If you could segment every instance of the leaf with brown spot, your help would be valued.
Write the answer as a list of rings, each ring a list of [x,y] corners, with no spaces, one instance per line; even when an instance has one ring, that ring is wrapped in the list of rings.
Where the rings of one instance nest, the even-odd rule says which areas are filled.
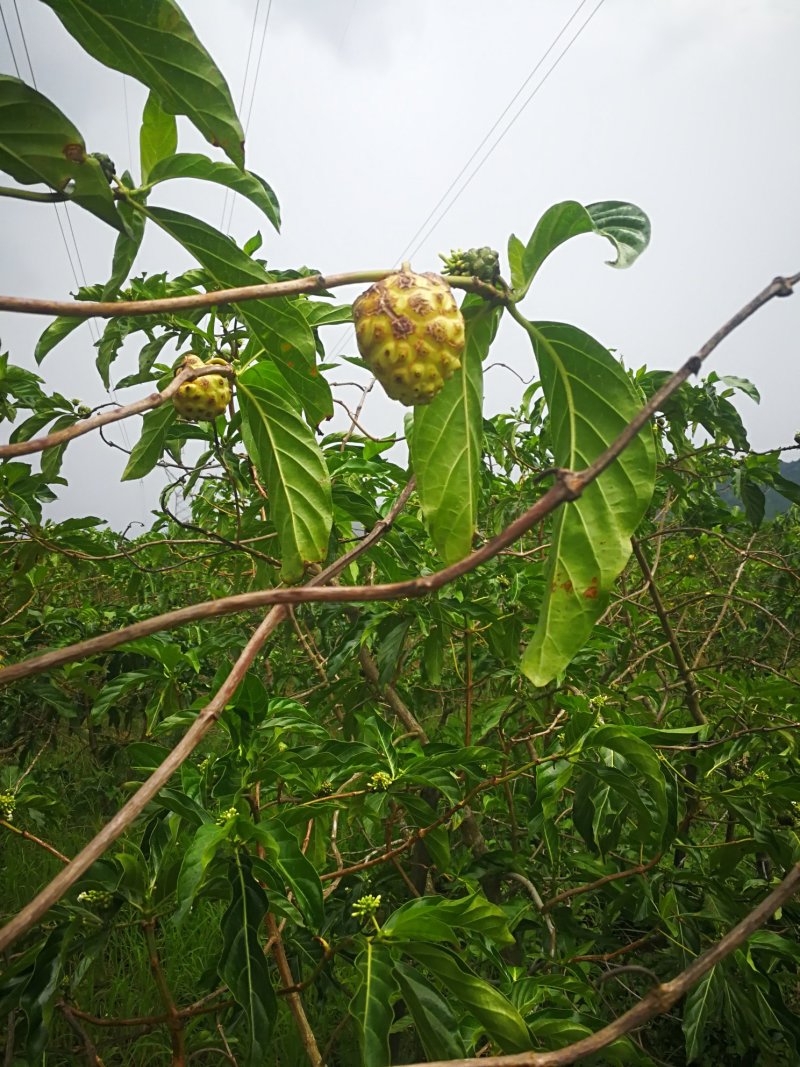
[[[111,188],[98,160],[87,154],[84,139],[72,122],[45,96],[19,79],[0,74],[0,169],[23,185],[45,184],[55,191],[69,193],[70,200],[124,233],[125,226],[117,210]]]

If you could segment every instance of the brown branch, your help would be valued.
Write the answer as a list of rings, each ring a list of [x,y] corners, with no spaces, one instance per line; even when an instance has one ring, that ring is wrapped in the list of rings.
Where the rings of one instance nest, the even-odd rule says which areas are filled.
[[[416,735],[424,746],[428,743],[428,738],[424,729],[393,686],[389,683],[381,687],[378,666],[366,645],[361,645],[359,652],[359,661],[363,672],[368,682],[385,701],[402,723],[408,733]]]
[[[397,271],[387,270],[336,273],[325,276],[320,274],[284,281],[267,283],[167,298],[136,301],[59,301],[7,296],[0,296],[0,311],[77,318],[105,318],[128,317],[185,311],[192,309],[217,307],[233,303],[303,294],[324,294],[326,290],[342,286],[378,282]],[[448,276],[447,281],[450,286],[496,301],[506,301],[507,295],[475,277]]]
[[[212,373],[231,378],[235,375],[232,368],[216,365],[212,367],[204,367],[187,368],[181,371],[163,391],[153,393],[129,404],[91,416],[63,429],[41,437],[0,446],[0,459],[37,453],[65,443],[102,426],[157,408],[173,397],[184,383]]]
[[[645,578],[657,614],[663,631],[671,649],[676,666],[684,685],[687,707],[696,725],[706,725],[707,719],[700,706],[699,693],[691,670],[684,656],[673,629],[647,559],[638,541],[634,537],[631,542],[634,554]]]
[[[41,918],[134,821],[215,724],[229,700],[238,687],[267,638],[287,616],[287,608],[277,605],[267,615],[248,641],[225,680],[213,698],[200,712],[192,725],[162,763],[104,827],[52,881],[0,930],[0,953],[6,949]],[[366,551],[390,529],[414,488],[413,478],[399,495],[386,517],[378,521],[361,542],[309,581],[308,585],[320,585],[335,578],[356,558]]]
[[[323,1063],[316,1040],[305,1013],[299,991],[294,988],[295,984],[275,918],[270,912],[267,916],[267,926],[273,946],[272,950],[281,979],[284,985],[289,1006],[293,1014],[299,1035],[309,1061],[313,1067],[323,1067]]]
[[[668,1011],[706,974],[741,945],[800,889],[800,864],[796,864],[776,889],[720,940],[673,979],[652,989],[639,1003],[596,1033],[560,1050],[431,1062],[411,1065],[406,1067],[566,1067],[593,1055],[613,1042],[639,1028],[651,1019]]]
[[[69,858],[47,842],[34,835],[27,831],[15,826],[11,823],[3,819],[0,819],[0,826],[36,844],[64,863],[69,863]]]
[[[654,867],[661,858],[660,852],[653,860],[622,871],[615,872],[604,876],[590,883],[566,890],[551,898],[543,904],[542,910],[545,914],[550,911],[557,905],[575,896],[590,892],[614,881],[643,874]]]
[[[208,619],[270,604],[293,604],[313,602],[359,602],[401,599],[424,596],[470,572],[516,541],[564,502],[574,500],[613,463],[670,396],[693,374],[698,372],[704,359],[739,325],[773,297],[789,295],[800,279],[799,274],[788,278],[777,278],[735,315],[652,396],[612,444],[588,467],[579,472],[556,470],[556,482],[534,505],[515,520],[500,534],[461,561],[432,574],[403,582],[379,585],[326,588],[298,588],[257,591],[193,605],[146,620],[104,635],[35,657],[0,671],[0,686],[14,680],[110,649],[134,639],[201,619]],[[510,311],[528,330],[529,324],[512,305]]]
[[[183,1020],[179,1015],[160,962],[155,936],[155,919],[149,919],[141,923],[147,947],[149,966],[165,1010],[167,1025],[169,1030],[172,1050],[172,1067],[185,1067],[186,1062],[184,1024]]]

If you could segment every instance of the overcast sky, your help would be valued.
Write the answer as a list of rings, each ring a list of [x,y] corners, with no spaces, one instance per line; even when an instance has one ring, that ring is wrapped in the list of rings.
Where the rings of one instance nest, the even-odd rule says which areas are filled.
[[[240,243],[260,228],[266,238],[262,253],[276,269],[307,264],[327,272],[391,267],[412,241],[414,269],[437,269],[437,251],[487,244],[504,251],[509,232],[526,239],[539,215],[557,200],[630,200],[649,212],[654,230],[650,247],[628,272],[604,266],[610,249],[596,237],[579,237],[549,259],[524,307],[530,317],[572,321],[621,354],[629,366],[674,369],[776,274],[800,271],[800,146],[796,118],[800,87],[800,2],[793,0],[604,0],[494,0],[272,0],[260,0],[242,119],[250,113],[247,164],[271,183],[281,202],[284,226],[278,237],[250,202],[238,200],[229,231]],[[108,152],[118,167],[138,172],[138,130],[145,88],[89,59],[39,0],[18,0],[38,89],[55,101],[84,134],[90,150]],[[753,379],[763,395],[760,408],[744,397],[740,403],[755,448],[787,445],[800,426],[800,296],[768,305],[716,352],[708,368]],[[0,292],[63,299],[75,286],[53,207],[1,200]],[[126,457],[89,436],[69,446],[64,471],[70,483],[53,515],[97,513],[121,528],[131,519],[146,519],[164,475],[128,485],[118,481]],[[239,104],[257,0],[183,0],[182,7],[226,77]],[[92,404],[108,400],[96,374],[90,328],[85,325],[47,357],[40,370],[51,387]],[[578,14],[454,188],[457,192],[582,25],[594,15],[445,216],[428,232],[454,194],[411,240],[576,9]],[[106,281],[115,234],[75,207],[69,211],[87,281]],[[153,200],[221,225],[224,190],[206,183],[183,181],[162,185]],[[32,351],[45,319],[2,315],[0,343],[14,361],[32,367]],[[191,264],[185,252],[150,228],[133,271],[180,271]],[[503,361],[529,379],[534,368],[527,339],[514,323],[503,325],[489,362]],[[499,366],[487,372],[487,414],[517,403],[522,385]],[[368,399],[363,422],[381,434],[402,425],[403,409],[375,389]],[[30,78],[11,0],[1,0],[22,77]],[[180,148],[222,157],[180,119]],[[138,349],[131,345],[114,367],[116,380],[135,369]],[[351,335],[340,327],[327,333],[335,351],[354,352]],[[0,25],[0,71],[15,74],[7,39]],[[257,84],[255,68],[268,8],[269,18]],[[129,444],[138,437],[139,419],[124,424]],[[127,402],[147,390],[140,386],[119,394]]]

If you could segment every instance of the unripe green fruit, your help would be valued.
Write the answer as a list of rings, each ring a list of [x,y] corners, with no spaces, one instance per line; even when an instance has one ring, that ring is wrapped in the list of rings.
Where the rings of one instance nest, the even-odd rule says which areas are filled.
[[[207,374],[184,383],[173,398],[173,404],[176,411],[182,418],[193,421],[210,421],[224,413],[231,399],[232,392],[230,381],[221,375],[215,374]],[[228,366],[225,360],[214,358],[205,363],[201,358],[193,354],[187,354],[177,369],[176,374],[188,367],[198,367],[206,365],[217,365]]]
[[[353,306],[358,347],[365,362],[390,397],[408,406],[427,404],[439,393],[445,383],[461,365],[460,360],[464,347],[464,322],[449,286],[443,278],[433,273],[417,274],[405,268],[372,286],[357,298]]]

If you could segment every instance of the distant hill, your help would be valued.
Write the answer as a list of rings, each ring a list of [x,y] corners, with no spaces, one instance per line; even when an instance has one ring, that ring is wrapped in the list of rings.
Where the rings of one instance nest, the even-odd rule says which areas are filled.
[[[773,489],[765,489],[765,520],[769,520],[787,511],[792,503]],[[790,461],[779,461],[779,472],[786,479],[800,485],[800,459]],[[732,491],[730,485],[720,487],[720,495],[726,503],[741,506],[741,503]]]

